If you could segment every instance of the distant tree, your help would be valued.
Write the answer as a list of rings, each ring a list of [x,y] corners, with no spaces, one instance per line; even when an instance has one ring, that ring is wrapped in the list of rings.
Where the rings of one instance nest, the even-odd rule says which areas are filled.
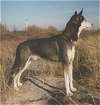
[[[53,26],[49,26],[48,29],[48,31],[52,32],[56,32],[58,30]]]
[[[31,31],[35,32],[39,30],[40,28],[34,25],[30,26],[28,26],[27,29],[27,31]]]
[[[50,26],[47,28],[39,27],[35,25],[29,25],[28,27],[27,25],[26,31],[28,35],[33,35],[37,36],[37,35],[41,36],[42,35],[46,35],[50,34],[50,36],[54,35],[51,33],[56,33],[57,31],[57,29],[55,27],[51,26]]]
[[[16,32],[16,27],[17,26],[13,25],[13,31]]]
[[[9,31],[6,25],[0,24],[0,34],[2,34],[8,32],[9,32]]]

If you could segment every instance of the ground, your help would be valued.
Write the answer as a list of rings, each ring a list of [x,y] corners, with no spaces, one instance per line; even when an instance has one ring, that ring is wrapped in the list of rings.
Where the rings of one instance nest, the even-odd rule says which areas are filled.
[[[40,34],[39,32],[39,36],[35,35],[38,32],[29,34],[25,31],[19,32],[21,31],[9,32],[5,33],[7,34],[0,35],[2,36],[0,40],[0,89],[1,87],[0,97],[2,104],[0,102],[0,105],[100,105],[100,48],[99,44],[100,40],[100,30],[96,30],[98,31],[83,31],[82,36],[79,40],[76,47],[76,52],[74,61],[73,66],[74,64],[74,84],[76,88],[77,86],[78,91],[74,93],[75,94],[71,97],[67,97],[65,92],[65,88],[63,72],[61,66],[60,68],[60,64],[57,64],[53,62],[47,62],[46,60],[42,60],[42,59],[37,62],[34,62],[32,66],[33,66],[32,71],[29,70],[28,73],[30,75],[24,74],[26,75],[23,74],[22,80],[24,84],[23,85],[18,91],[13,90],[13,86],[8,90],[6,91],[5,89],[7,85],[5,82],[5,77],[4,75],[6,71],[9,71],[13,64],[15,58],[15,54],[17,45],[25,40],[37,37],[45,37],[44,36],[44,33]],[[49,35],[53,36],[53,33]],[[47,36],[46,32],[45,36]]]
[[[39,76],[31,77],[33,76],[23,77],[23,79],[24,83],[22,87],[20,87],[19,91],[16,91],[12,89],[9,90],[9,94],[7,95],[7,99],[5,105],[100,105],[100,93],[99,95],[100,90],[98,89],[96,90],[87,88],[87,90],[83,84],[83,86],[77,83],[79,82],[75,81],[74,82],[75,86],[77,87],[78,91],[74,93],[75,94],[71,97],[67,97],[65,92],[64,79],[65,78],[59,77],[58,78],[44,75],[45,76]],[[95,91],[90,91],[93,90]]]

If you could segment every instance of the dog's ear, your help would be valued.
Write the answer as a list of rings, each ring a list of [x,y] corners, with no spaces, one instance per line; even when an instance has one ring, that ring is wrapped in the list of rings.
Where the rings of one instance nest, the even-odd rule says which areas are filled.
[[[77,11],[75,11],[75,15],[77,15]]]
[[[83,7],[82,9],[79,13],[79,15],[82,15],[83,11]]]

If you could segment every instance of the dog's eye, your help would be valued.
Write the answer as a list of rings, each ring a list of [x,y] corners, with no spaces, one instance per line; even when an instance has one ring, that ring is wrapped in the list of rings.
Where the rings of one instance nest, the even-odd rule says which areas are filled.
[[[80,20],[84,20],[84,17],[80,17]]]

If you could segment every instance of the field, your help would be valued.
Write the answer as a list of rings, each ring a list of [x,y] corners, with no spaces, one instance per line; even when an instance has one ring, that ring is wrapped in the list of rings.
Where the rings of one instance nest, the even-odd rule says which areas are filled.
[[[43,92],[47,94],[47,98],[43,100],[47,100],[48,105],[68,105],[66,104],[75,105],[100,105],[100,43],[99,45],[100,39],[100,30],[92,31],[86,31],[82,32],[81,36],[77,44],[76,49],[76,54],[74,62],[74,83],[77,88],[78,88],[78,92],[76,92],[72,98],[67,98],[67,100],[65,100],[66,95],[65,95],[64,91],[65,91],[63,75],[61,64],[49,62],[43,59],[41,59],[33,64],[27,72],[23,74],[22,81],[24,81],[26,77],[32,78],[32,76],[40,78],[40,81],[34,80],[38,85],[42,85],[39,87],[40,86],[34,87],[36,86],[30,85],[33,83],[26,83],[26,84],[23,90],[21,87],[21,91],[19,94],[15,92],[14,95],[10,89],[9,92],[9,98],[5,99],[6,96],[3,90],[7,85],[5,82],[4,72],[9,71],[14,61],[15,57],[16,46],[21,42],[23,41],[31,38],[48,37],[52,36],[60,32],[55,29],[54,27],[50,27],[47,29],[42,29],[34,26],[30,28],[30,27],[26,30],[22,31],[18,31],[14,30],[13,32],[5,31],[7,32],[2,32],[0,40],[0,88],[1,86],[1,89],[3,84],[3,88],[1,92],[2,100],[3,104],[6,99],[8,103],[5,104],[11,103],[8,105],[15,105],[15,103],[19,105],[45,105],[40,96],[42,97],[43,91],[39,90],[40,91],[39,95],[35,93],[39,88],[41,88],[48,93]],[[25,94],[25,88],[27,92],[26,88],[30,88],[30,90],[35,91],[33,96],[31,92]],[[48,85],[49,83],[51,84],[53,88],[55,88],[55,92],[43,85]],[[31,101],[28,96],[28,101],[23,95],[24,95],[31,95]],[[21,97],[22,96],[23,100],[22,102],[18,97]],[[11,100],[12,96],[14,99],[13,103]],[[40,100],[36,100],[39,96]],[[57,91],[60,89],[61,93]],[[32,82],[30,79],[28,80]],[[51,95],[49,94],[51,91]]]

